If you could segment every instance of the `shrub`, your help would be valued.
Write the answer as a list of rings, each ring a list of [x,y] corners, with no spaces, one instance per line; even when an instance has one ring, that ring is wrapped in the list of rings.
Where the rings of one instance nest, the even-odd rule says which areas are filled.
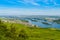
[[[24,29],[22,29],[19,34],[19,38],[20,40],[24,40],[28,39],[28,35]]]

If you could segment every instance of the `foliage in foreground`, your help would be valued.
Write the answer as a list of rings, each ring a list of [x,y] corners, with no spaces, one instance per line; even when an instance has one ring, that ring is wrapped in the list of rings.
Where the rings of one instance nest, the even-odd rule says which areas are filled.
[[[5,23],[0,21],[0,40],[60,40],[60,30],[52,28],[39,28],[27,26],[22,24],[10,23]]]

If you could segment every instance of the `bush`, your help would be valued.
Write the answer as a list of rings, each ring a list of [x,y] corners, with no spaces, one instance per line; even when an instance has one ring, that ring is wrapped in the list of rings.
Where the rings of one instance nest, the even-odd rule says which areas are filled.
[[[24,29],[21,29],[20,33],[19,34],[19,38],[20,40],[24,40],[28,39],[28,35]]]

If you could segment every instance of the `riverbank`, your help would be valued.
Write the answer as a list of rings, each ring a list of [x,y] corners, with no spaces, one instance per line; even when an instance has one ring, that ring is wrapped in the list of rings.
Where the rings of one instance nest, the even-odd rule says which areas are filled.
[[[7,20],[3,19],[1,21],[8,23],[6,22],[11,23],[23,24],[27,26],[34,27],[38,27],[38,26],[25,21],[19,20],[11,20],[5,19]]]

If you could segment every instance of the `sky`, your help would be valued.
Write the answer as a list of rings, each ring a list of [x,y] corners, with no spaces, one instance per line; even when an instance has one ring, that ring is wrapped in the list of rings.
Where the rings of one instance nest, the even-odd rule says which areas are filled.
[[[60,15],[60,0],[0,0],[0,15],[58,15],[56,16]]]

